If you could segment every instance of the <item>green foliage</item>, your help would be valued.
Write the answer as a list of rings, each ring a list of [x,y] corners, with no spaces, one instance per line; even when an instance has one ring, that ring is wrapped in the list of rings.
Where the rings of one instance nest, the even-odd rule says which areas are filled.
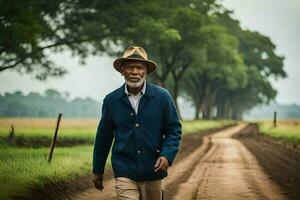
[[[0,71],[2,71],[19,66],[16,70],[22,73],[35,73],[37,78],[42,79],[48,76],[60,76],[64,74],[65,70],[55,66],[47,57],[40,43],[47,43],[55,39],[60,34],[55,32],[55,23],[49,19],[57,18],[61,10],[60,6],[63,0],[55,0],[50,2],[30,0],[28,1],[17,0],[12,3],[10,0],[2,0],[0,3],[0,33],[1,37],[0,42]],[[34,65],[39,65],[39,67],[35,69]]]
[[[210,118],[211,109],[219,92],[226,89],[235,89],[238,87],[244,87],[247,82],[246,68],[243,62],[243,60],[238,50],[238,40],[233,36],[223,27],[217,24],[204,26],[201,30],[201,34],[203,35],[202,45],[202,49],[199,51],[197,59],[192,63],[192,67],[187,70],[182,87],[185,94],[190,97],[196,109],[195,114],[195,118],[199,118],[199,112],[203,112],[203,118]]]
[[[129,45],[139,45],[144,47],[148,53],[150,58],[158,63],[158,69],[149,79],[159,85],[168,88],[177,105],[177,96],[186,96],[193,101],[195,108],[195,118],[199,118],[199,113],[204,118],[216,117],[221,118],[241,118],[243,112],[260,103],[267,103],[276,97],[276,91],[270,83],[269,78],[283,78],[287,76],[283,66],[284,57],[276,53],[276,47],[269,37],[253,31],[242,29],[238,20],[232,19],[232,13],[213,0],[207,0],[197,1],[193,0],[163,1],[156,0],[148,1],[140,0],[132,1],[103,0],[99,1],[91,0],[68,1],[64,0],[56,0],[50,3],[46,2],[26,1],[17,0],[12,4],[5,0],[0,2],[0,34],[4,36],[0,40],[0,72],[9,69],[13,69],[24,73],[33,73],[38,79],[45,79],[49,76],[61,76],[66,72],[63,68],[55,66],[48,58],[47,52],[71,51],[72,55],[80,57],[80,62],[84,63],[87,56],[106,53],[111,56],[121,55]],[[6,106],[11,110],[15,108],[15,113],[24,113],[28,112],[23,102],[14,102]],[[56,96],[56,101],[59,102],[59,96],[50,91],[49,95]],[[218,116],[213,116],[212,111],[216,107]],[[40,116],[48,115],[44,111],[40,111]]]

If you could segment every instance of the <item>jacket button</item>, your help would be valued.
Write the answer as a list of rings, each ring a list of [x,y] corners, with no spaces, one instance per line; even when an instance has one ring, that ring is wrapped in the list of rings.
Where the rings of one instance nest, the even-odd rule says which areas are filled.
[[[139,150],[136,152],[139,154],[142,152]]]
[[[132,112],[129,114],[132,116],[135,114]]]
[[[139,127],[139,123],[136,123],[135,126],[137,129]]]

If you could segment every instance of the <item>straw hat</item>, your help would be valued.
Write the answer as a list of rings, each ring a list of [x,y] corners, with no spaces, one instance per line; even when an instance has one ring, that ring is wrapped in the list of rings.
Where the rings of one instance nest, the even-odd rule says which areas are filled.
[[[147,67],[147,74],[149,74],[156,70],[157,65],[154,61],[148,60],[147,54],[144,49],[144,48],[136,46],[129,46],[124,53],[123,57],[117,58],[113,63],[114,68],[121,73],[121,68],[124,63],[124,62],[132,60],[133,61],[141,61],[145,63]]]

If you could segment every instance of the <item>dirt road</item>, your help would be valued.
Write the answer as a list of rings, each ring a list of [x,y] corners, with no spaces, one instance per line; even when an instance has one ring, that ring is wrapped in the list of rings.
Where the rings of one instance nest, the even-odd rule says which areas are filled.
[[[265,174],[254,156],[237,140],[232,138],[232,135],[238,132],[243,125],[221,132],[209,136],[211,142],[211,146],[209,150],[205,155],[198,163],[190,178],[185,182],[181,184],[180,189],[173,199],[229,199],[234,200],[245,199],[249,199],[253,200],[258,199],[285,199],[279,187]]]
[[[245,127],[245,125],[238,125],[213,134],[208,135],[203,138],[202,145],[196,149],[183,159],[173,165],[169,170],[169,176],[164,182],[166,199],[215,199],[249,199],[253,200],[260,199],[286,199],[281,190],[264,172],[257,160],[246,148],[240,141],[231,137]],[[88,199],[115,199],[114,192],[114,180],[109,180],[104,183],[105,190],[102,193],[94,189],[89,189],[76,195],[73,199],[79,200]]]

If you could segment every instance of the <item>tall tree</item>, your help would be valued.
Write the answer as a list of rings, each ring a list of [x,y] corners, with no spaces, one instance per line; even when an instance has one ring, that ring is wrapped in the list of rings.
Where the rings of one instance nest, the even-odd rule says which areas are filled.
[[[124,36],[124,47],[130,44],[136,44],[144,46],[149,53],[150,57],[156,60],[159,66],[156,72],[152,75],[151,79],[161,86],[169,89],[179,111],[177,100],[179,89],[180,80],[185,72],[191,64],[196,55],[194,54],[201,45],[201,27],[210,23],[210,18],[208,14],[211,10],[211,6],[214,5],[214,1],[208,1],[206,0],[201,2],[194,1],[182,0],[180,1],[160,1],[159,3],[151,4],[147,4],[147,8],[151,10],[153,18],[146,17],[143,21],[143,24],[137,24],[130,29],[130,34]]]
[[[202,29],[202,33],[205,41],[202,51],[199,52],[197,62],[193,63],[193,66],[185,76],[183,89],[187,94],[191,96],[196,110],[195,113],[195,118],[198,119],[200,111],[204,118],[211,118],[211,110],[218,92],[222,89],[227,88],[235,88],[239,85],[243,85],[247,82],[246,70],[241,56],[238,51],[238,42],[236,38],[228,33],[226,29],[219,25],[211,25]]]
[[[283,63],[284,57],[275,53],[276,47],[269,38],[257,32],[253,32],[248,30],[243,30],[240,26],[239,22],[231,17],[231,12],[227,11],[223,13],[219,13],[218,17],[218,21],[226,27],[231,34],[238,38],[239,42],[239,52],[243,55],[244,61],[248,69],[248,82],[246,87],[235,90],[224,91],[219,95],[218,104],[218,117],[237,118],[241,118],[244,111],[250,109],[258,104],[267,103],[276,96],[276,92],[270,83],[269,79],[270,77],[279,78],[285,78],[287,75],[284,70]]]

